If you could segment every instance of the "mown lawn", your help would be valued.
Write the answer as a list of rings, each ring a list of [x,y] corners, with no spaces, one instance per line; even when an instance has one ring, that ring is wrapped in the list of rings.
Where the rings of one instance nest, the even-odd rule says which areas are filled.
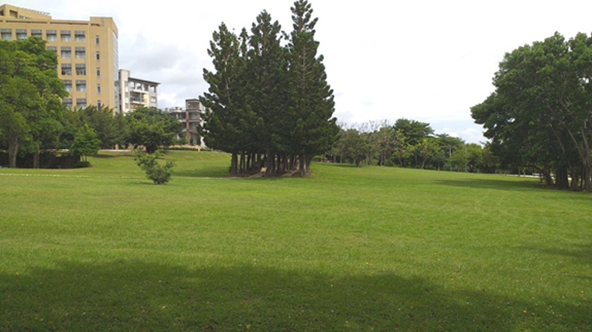
[[[310,178],[252,179],[225,179],[230,157],[220,153],[171,151],[167,157],[178,163],[171,182],[163,186],[152,185],[129,155],[104,154],[90,160],[94,168],[63,170],[0,169],[0,331],[178,331],[592,331],[592,195],[539,188],[538,179],[387,168],[315,164]]]

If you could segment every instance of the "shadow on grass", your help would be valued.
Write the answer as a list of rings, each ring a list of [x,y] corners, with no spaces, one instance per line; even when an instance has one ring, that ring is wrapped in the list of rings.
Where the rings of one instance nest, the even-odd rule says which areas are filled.
[[[133,155],[127,153],[115,154],[109,154],[99,153],[99,154],[92,156],[92,158],[103,159],[112,159],[124,157],[133,158]]]
[[[214,166],[210,167],[203,167],[199,169],[189,170],[177,170],[173,169],[173,176],[187,177],[202,178],[207,177],[220,178],[224,178],[228,177],[228,172],[227,167],[219,167]]]
[[[592,244],[588,245],[575,245],[573,249],[557,248],[540,248],[528,246],[524,246],[518,247],[528,251],[532,251],[541,252],[545,254],[556,256],[561,256],[568,257],[574,259],[578,262],[588,265],[592,265]],[[592,274],[590,277],[592,278]]]
[[[482,189],[511,190],[532,191],[541,190],[541,188],[537,187],[537,182],[532,180],[514,181],[508,181],[502,178],[498,179],[473,179],[451,180],[439,180],[435,181],[436,183],[449,186]]]
[[[58,264],[56,268],[38,268],[22,275],[0,275],[0,330],[11,331],[45,330],[132,331],[148,330],[157,331],[185,330],[196,331],[354,331],[362,330],[459,331],[561,330],[570,331],[592,330],[592,322],[589,315],[590,303],[567,304],[558,299],[549,299],[543,305],[525,302],[477,291],[454,292],[435,286],[420,278],[409,279],[390,274],[340,277],[302,271],[290,271],[254,266],[243,266],[191,269],[181,266],[148,263],[137,261],[120,261],[102,265],[67,263]],[[552,306],[553,312],[547,312],[548,306]]]

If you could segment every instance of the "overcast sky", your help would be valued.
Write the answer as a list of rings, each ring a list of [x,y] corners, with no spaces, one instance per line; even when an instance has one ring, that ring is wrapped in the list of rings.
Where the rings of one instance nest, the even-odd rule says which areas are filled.
[[[507,0],[462,1],[456,0],[397,1],[371,0],[359,1],[309,0],[319,21],[317,25],[317,39],[320,43],[320,53],[324,55],[328,78],[336,97],[336,116],[341,122],[358,123],[406,118],[429,123],[437,133],[447,133],[475,143],[484,141],[481,127],[473,123],[469,108],[481,102],[493,91],[492,78],[505,53],[550,36],[557,31],[569,39],[579,32],[590,33],[592,29],[592,1],[582,0],[545,1]],[[159,108],[184,105],[184,99],[199,97],[208,88],[202,77],[203,67],[211,68],[211,60],[206,53],[213,33],[222,21],[238,32],[244,27],[250,28],[257,15],[264,9],[289,32],[291,28],[291,0],[138,1],[134,0],[12,0],[11,5],[47,12],[55,19],[87,19],[91,16],[113,16],[119,30],[120,68],[130,70],[133,77],[159,82]]]

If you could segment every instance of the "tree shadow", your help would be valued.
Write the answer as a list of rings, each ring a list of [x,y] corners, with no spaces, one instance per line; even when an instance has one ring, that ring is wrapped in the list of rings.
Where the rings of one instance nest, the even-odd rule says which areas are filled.
[[[227,167],[205,166],[200,168],[191,170],[186,169],[180,170],[173,169],[173,176],[197,178],[228,178],[228,172]]]
[[[567,304],[558,299],[548,299],[547,304],[554,307],[553,315],[537,305],[480,291],[451,291],[418,277],[406,278],[391,274],[336,276],[303,270],[296,271],[248,265],[224,267],[207,267],[192,269],[183,266],[123,260],[105,264],[58,263],[55,268],[33,268],[25,274],[17,275],[0,274],[0,330],[12,331],[55,330],[181,331],[185,330],[198,331],[354,331],[365,330],[388,331],[460,331],[559,330],[580,331],[592,329],[589,302],[584,305]]]
[[[573,245],[573,249],[557,248],[541,248],[530,246],[521,246],[517,248],[529,251],[541,252],[545,254],[556,256],[562,256],[571,258],[581,263],[588,265],[592,265],[592,244],[587,245]]]
[[[511,181],[507,181],[502,179],[460,179],[458,180],[436,180],[435,182],[442,185],[458,187],[481,189],[508,190],[533,191],[540,190],[534,180]]]

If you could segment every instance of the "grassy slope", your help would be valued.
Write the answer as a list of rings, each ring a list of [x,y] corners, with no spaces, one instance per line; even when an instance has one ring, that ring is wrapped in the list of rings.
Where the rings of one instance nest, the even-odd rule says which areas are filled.
[[[592,329],[592,252],[591,195],[535,188],[538,180],[509,177],[370,167],[359,168],[336,165],[314,164],[312,177],[305,179],[224,179],[229,157],[221,153],[169,152],[169,157],[178,163],[172,182],[165,186],[153,186],[127,156],[92,158],[93,168],[74,170],[0,170],[0,330],[260,330],[324,331],[397,330],[583,331]]]

